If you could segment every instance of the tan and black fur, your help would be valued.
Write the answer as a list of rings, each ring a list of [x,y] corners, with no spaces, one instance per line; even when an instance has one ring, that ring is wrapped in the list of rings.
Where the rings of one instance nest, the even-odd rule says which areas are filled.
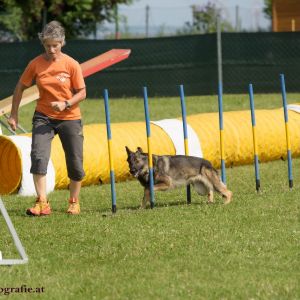
[[[227,204],[232,200],[232,192],[228,190],[221,180],[216,169],[215,170],[209,161],[198,157],[179,155],[165,155],[161,156],[153,155],[153,165],[154,191],[163,191],[178,187],[192,184],[199,195],[208,195],[208,203],[212,203],[214,201],[213,196],[214,190],[226,198],[224,203]],[[140,183],[144,186],[144,197],[141,206],[144,208],[148,202],[150,202],[149,178],[148,161],[148,154],[143,152],[139,146],[136,152],[132,152],[126,145],[127,160],[131,174],[138,179]]]

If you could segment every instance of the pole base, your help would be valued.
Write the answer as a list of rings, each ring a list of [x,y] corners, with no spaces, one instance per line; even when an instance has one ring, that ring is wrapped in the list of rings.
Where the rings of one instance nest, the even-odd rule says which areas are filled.
[[[256,180],[256,191],[259,192],[260,188],[260,180],[258,180],[260,179]]]
[[[191,204],[191,189],[190,185],[187,185],[187,190],[186,188],[187,194],[187,204]]]

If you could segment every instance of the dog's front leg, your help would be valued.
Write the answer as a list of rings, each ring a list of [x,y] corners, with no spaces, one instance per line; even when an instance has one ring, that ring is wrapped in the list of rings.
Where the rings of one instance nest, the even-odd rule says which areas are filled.
[[[162,183],[155,184],[154,187],[154,191],[165,191],[169,189],[170,189],[170,185],[166,183],[162,182]]]
[[[147,202],[148,200],[150,203],[150,192],[149,188],[146,188],[145,186],[144,191],[144,195],[143,199],[141,203],[141,208],[146,208]]]
[[[156,182],[154,186],[154,190],[157,191],[165,191],[171,188],[171,181],[169,177],[167,176],[157,176],[155,179]]]

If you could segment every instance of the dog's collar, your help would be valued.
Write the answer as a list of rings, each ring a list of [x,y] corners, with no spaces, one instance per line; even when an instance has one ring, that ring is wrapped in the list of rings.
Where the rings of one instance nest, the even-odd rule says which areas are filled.
[[[148,173],[148,169],[144,170],[146,169],[140,169],[142,170],[138,170],[136,174],[135,173],[134,177],[139,177],[141,175],[147,174]]]

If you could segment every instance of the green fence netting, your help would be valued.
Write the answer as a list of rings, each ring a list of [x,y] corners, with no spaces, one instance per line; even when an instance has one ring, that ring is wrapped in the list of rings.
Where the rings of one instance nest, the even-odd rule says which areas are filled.
[[[186,95],[195,95],[216,94],[218,81],[217,72],[217,49],[216,34],[199,35],[142,39],[120,40],[69,40],[63,50],[81,63],[89,59],[113,48],[130,48],[132,52],[129,59],[100,72],[86,79],[88,98],[97,98],[102,97],[103,88],[108,88],[112,97],[142,96],[142,87],[146,85],[150,96],[169,96],[178,95],[178,84],[184,84]],[[270,33],[222,33],[223,85],[225,93],[247,93],[247,87],[250,82],[254,85],[255,92],[280,92],[279,73],[285,73],[287,92],[300,92],[300,32]],[[0,43],[0,99],[11,95],[21,73],[29,61],[44,50],[39,41],[18,43]]]

